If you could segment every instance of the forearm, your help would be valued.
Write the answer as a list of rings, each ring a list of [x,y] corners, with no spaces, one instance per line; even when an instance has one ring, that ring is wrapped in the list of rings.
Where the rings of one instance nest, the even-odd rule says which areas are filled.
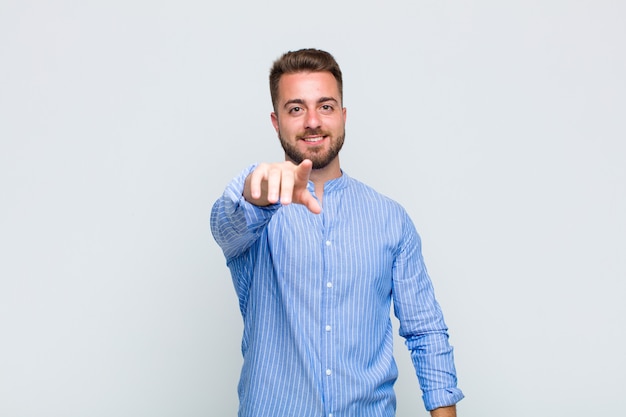
[[[447,334],[442,333],[437,335],[432,334],[425,336],[407,339],[407,345],[411,350],[411,355],[423,395],[424,404],[428,410],[443,409],[439,412],[447,412],[446,407],[459,401],[464,397],[462,392],[457,386],[456,372],[454,364],[453,351],[447,340]],[[433,416],[440,417],[455,416],[451,414],[433,414]]]
[[[446,407],[442,407],[435,409],[430,412],[431,416],[432,417],[456,417],[456,405]]]
[[[223,195],[217,200],[212,208],[210,222],[211,230],[216,241],[222,248],[227,259],[237,256],[247,249],[258,237],[262,230],[267,224],[275,211],[276,207],[259,208],[246,202],[242,195],[244,186],[244,182],[250,168],[233,180],[226,188]]]

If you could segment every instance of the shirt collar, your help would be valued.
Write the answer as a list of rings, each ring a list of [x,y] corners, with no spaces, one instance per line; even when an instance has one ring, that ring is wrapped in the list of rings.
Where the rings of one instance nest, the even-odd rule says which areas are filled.
[[[324,185],[324,193],[326,193],[345,188],[348,184],[351,178],[341,169],[341,176],[337,178],[327,181]],[[312,191],[314,190],[314,185],[312,181],[309,181],[308,186],[309,190]]]

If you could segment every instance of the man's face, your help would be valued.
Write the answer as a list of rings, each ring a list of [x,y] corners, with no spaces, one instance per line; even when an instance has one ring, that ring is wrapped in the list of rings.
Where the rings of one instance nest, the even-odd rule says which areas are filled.
[[[341,99],[336,80],[330,72],[300,72],[302,73],[286,74],[280,78],[278,91],[279,95],[275,111],[271,114],[273,124],[276,130],[288,160],[298,164],[305,159],[310,159],[313,163],[313,169],[320,169],[325,167],[335,160],[343,145],[345,134],[346,109],[341,107]]]

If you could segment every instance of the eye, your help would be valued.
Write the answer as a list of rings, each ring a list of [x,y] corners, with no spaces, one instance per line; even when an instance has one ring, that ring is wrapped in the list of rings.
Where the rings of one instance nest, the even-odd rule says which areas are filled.
[[[320,108],[323,112],[328,113],[332,112],[333,110],[334,109],[332,105],[325,104],[320,107]]]
[[[290,109],[289,108],[289,113],[292,114],[294,114],[302,112],[302,108],[298,106],[295,106]]]

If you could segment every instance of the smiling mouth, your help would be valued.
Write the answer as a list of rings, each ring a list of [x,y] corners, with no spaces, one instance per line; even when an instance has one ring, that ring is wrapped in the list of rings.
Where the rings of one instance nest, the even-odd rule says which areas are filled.
[[[326,138],[326,136],[315,136],[311,137],[304,137],[300,138],[305,142],[308,143],[312,143],[312,144],[320,142]]]

